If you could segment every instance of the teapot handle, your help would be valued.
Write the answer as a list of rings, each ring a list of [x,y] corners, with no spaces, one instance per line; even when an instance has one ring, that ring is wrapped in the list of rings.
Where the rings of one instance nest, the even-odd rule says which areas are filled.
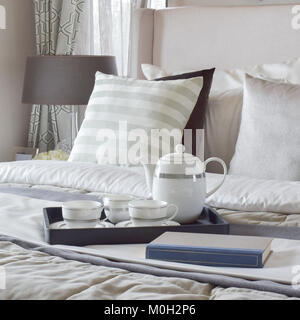
[[[206,172],[206,167],[209,162],[213,162],[213,161],[217,162],[221,164],[223,168],[223,178],[221,182],[214,188],[210,191],[206,193],[206,197],[208,197],[212,195],[214,193],[221,187],[225,180],[227,173],[227,167],[225,163],[222,159],[215,157],[214,157],[207,159],[204,163],[204,169]]]

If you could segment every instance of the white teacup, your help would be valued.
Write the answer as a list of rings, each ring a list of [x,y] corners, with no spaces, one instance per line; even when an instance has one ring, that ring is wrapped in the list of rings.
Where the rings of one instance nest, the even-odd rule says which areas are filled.
[[[104,197],[103,198],[105,214],[109,221],[115,224],[120,222],[125,221],[130,219],[128,207],[128,203],[134,199],[134,197],[129,195],[115,194],[111,195],[108,195]]]
[[[68,228],[92,228],[96,226],[100,219],[103,208],[100,202],[95,201],[91,201],[82,200],[78,201],[71,201],[63,203],[62,208],[62,212],[63,218]]]
[[[178,207],[173,204],[169,204],[165,201],[153,200],[135,200],[128,203],[129,208],[129,214],[133,224],[137,226],[150,226],[163,225],[164,222],[172,220],[175,218],[178,212]],[[171,208],[173,208],[171,213],[169,213]]]

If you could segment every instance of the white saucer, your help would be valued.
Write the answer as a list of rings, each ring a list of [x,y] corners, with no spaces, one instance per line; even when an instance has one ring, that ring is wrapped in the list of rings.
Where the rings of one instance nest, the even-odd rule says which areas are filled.
[[[54,223],[50,225],[50,229],[73,229],[68,227],[64,221],[60,221],[55,223]],[[114,228],[115,226],[111,223],[103,221],[99,221],[95,227],[93,228]],[[79,229],[85,229],[83,228],[76,228]]]
[[[141,226],[142,227],[151,227],[168,226],[180,226],[180,223],[179,223],[175,221],[165,221],[158,225],[149,225]],[[119,228],[126,227],[140,227],[140,226],[136,226],[131,222],[133,221],[129,220],[127,221],[123,221],[116,224],[115,227]]]

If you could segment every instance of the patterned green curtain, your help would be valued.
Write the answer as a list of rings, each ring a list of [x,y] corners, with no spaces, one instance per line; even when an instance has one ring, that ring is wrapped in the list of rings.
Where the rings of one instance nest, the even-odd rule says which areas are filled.
[[[35,21],[36,43],[37,55],[71,55],[75,54],[77,49],[80,45],[80,29],[83,25],[84,13],[88,8],[87,4],[88,0],[34,0]],[[69,152],[71,148],[71,141],[70,137],[71,127],[71,107],[67,106],[58,106],[34,105],[32,109],[29,132],[28,145],[31,147],[39,148],[41,152],[52,150],[58,147],[62,148],[64,151]]]

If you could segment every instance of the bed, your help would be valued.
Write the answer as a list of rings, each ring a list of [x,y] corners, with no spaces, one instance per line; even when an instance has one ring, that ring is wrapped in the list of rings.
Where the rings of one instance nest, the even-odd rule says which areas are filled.
[[[231,225],[231,233],[238,234],[266,235],[279,238],[273,243],[274,257],[263,271],[242,269],[238,270],[196,266],[189,266],[182,264],[145,261],[144,256],[145,245],[115,245],[79,247],[50,246],[44,241],[42,208],[60,206],[63,201],[75,199],[98,199],[106,194],[123,193],[146,198],[148,194],[143,168],[123,168],[85,163],[35,160],[0,164],[0,299],[152,299],[190,300],[247,299],[298,299],[300,295],[295,278],[297,271],[294,267],[300,264],[299,228],[300,218],[299,182],[257,179],[238,176],[228,176],[222,188],[206,200],[208,205],[213,206]],[[291,28],[291,5],[284,6],[248,7],[221,7],[173,8],[162,10],[141,9],[135,12],[133,24],[135,29],[132,49],[131,77],[142,78],[141,63],[157,65],[169,72],[215,67],[230,68],[262,63],[282,61],[300,56],[299,33]],[[215,154],[213,134],[206,138],[206,157],[223,155]],[[218,182],[220,175],[213,169],[207,175],[208,188]]]

